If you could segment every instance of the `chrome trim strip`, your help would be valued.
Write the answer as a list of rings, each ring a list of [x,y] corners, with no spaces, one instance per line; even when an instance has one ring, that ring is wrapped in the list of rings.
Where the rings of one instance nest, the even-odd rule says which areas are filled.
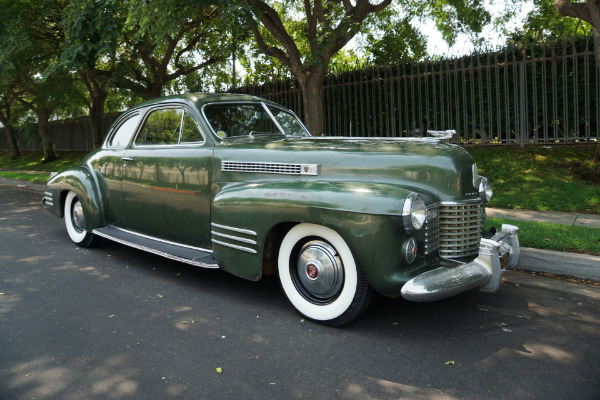
[[[43,203],[47,205],[52,206],[54,205],[53,202],[50,201],[45,198],[44,197]]]
[[[355,141],[359,140],[370,141],[372,140],[377,141],[404,142],[438,142],[444,139],[433,137],[362,137],[334,136],[311,136],[307,137],[305,136],[303,137],[297,137],[298,139],[307,140],[342,140]]]
[[[257,242],[253,240],[239,237],[220,233],[211,230],[211,234],[215,236],[223,237],[224,238],[241,242],[254,245],[257,245]]]
[[[231,244],[214,239],[210,240],[216,244],[242,251],[253,254],[257,254],[256,250],[241,246],[239,246]]]
[[[476,198],[474,199],[468,199],[463,201],[457,202],[440,202],[439,204],[443,206],[458,206],[468,204],[479,203],[480,205],[481,201],[480,198]]]
[[[50,198],[54,197],[52,196],[54,195],[50,192],[45,191],[44,193],[45,197]]]
[[[122,228],[112,226],[112,228],[140,237],[148,239],[167,244],[189,249],[194,250],[202,251],[211,253],[214,252],[210,249],[201,248],[170,241],[139,233]]]
[[[218,228],[249,235],[256,236],[257,236],[257,233],[251,230],[244,229],[233,227],[218,224],[214,223],[211,223],[211,226]]]

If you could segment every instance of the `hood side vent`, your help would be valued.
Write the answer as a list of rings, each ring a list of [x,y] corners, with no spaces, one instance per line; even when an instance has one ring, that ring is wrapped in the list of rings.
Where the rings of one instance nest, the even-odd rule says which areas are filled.
[[[318,175],[318,166],[315,164],[297,164],[277,163],[255,162],[246,162],[222,161],[221,168],[223,172],[261,173],[296,175]]]

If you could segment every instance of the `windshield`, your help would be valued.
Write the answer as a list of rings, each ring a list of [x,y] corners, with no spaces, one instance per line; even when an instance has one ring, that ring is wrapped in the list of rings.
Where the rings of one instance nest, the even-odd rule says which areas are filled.
[[[222,103],[220,104],[209,104],[204,107],[203,112],[210,126],[218,137],[222,139],[244,136],[269,135],[302,136],[308,136],[307,132],[295,115],[283,109],[272,106],[266,106],[262,103]]]

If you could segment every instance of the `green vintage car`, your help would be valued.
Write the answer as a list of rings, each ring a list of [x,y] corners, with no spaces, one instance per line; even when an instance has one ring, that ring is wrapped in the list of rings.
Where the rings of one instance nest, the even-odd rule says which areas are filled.
[[[492,193],[488,179],[479,176],[472,157],[463,149],[437,138],[356,138],[312,137],[294,113],[272,102],[252,96],[221,94],[189,94],[149,100],[123,113],[111,129],[102,147],[86,156],[77,168],[67,169],[48,180],[43,201],[52,213],[65,218],[67,233],[77,245],[88,247],[101,237],[200,267],[218,268],[250,280],[259,280],[264,274],[277,274],[290,303],[307,318],[334,326],[350,322],[368,307],[374,292],[415,301],[437,300],[478,287],[486,292],[499,289],[502,269],[516,267],[519,260],[518,227],[504,225],[499,232],[483,232],[484,208]]]

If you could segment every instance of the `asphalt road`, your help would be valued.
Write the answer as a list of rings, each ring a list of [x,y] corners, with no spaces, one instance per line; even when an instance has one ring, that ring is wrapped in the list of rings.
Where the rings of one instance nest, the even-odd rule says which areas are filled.
[[[589,284],[567,282],[513,271],[498,293],[486,294],[474,291],[440,302],[420,304],[378,297],[360,320],[336,330],[303,320],[288,303],[273,276],[253,284],[217,270],[198,269],[107,241],[92,249],[80,249],[69,241],[62,221],[46,211],[41,202],[41,192],[0,185],[0,399],[397,399],[561,399],[600,400],[600,288]]]

